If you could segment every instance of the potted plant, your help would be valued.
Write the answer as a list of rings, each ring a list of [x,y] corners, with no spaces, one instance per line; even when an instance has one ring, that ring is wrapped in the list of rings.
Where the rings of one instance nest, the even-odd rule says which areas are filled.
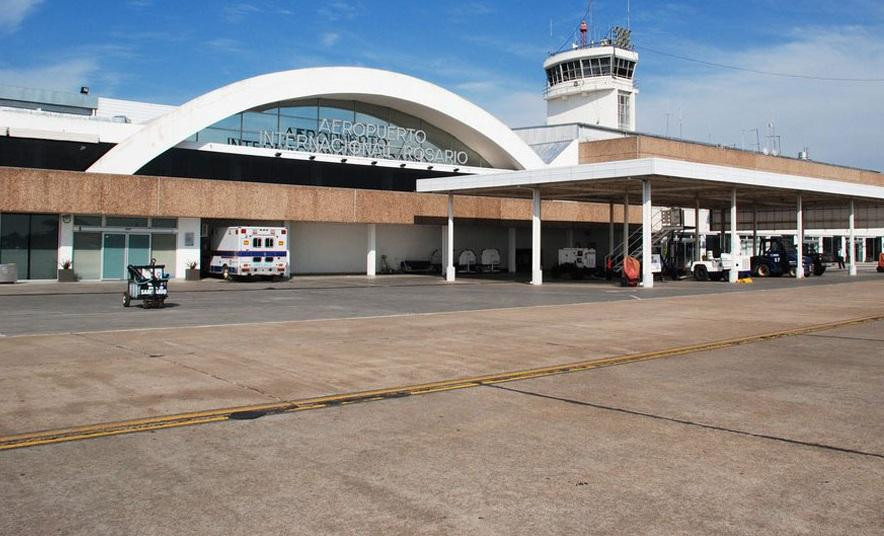
[[[187,267],[185,275],[185,281],[198,281],[201,279],[200,270],[196,261],[190,261],[187,263]]]
[[[60,264],[60,268],[57,272],[59,282],[76,282],[76,276],[72,268],[72,260],[63,260]]]

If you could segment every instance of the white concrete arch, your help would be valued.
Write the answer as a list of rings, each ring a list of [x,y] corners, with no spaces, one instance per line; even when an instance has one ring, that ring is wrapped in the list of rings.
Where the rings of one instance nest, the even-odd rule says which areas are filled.
[[[324,67],[285,71],[258,76],[230,84],[205,94],[152,121],[109,151],[86,171],[91,172],[133,174],[156,157],[197,132],[231,115],[257,107],[289,100],[318,97],[361,101],[390,107],[420,118],[449,133],[485,158],[493,167],[508,169],[534,169],[546,166],[539,156],[507,126],[486,111],[451,92],[431,83],[410,76],[383,70],[352,67]]]

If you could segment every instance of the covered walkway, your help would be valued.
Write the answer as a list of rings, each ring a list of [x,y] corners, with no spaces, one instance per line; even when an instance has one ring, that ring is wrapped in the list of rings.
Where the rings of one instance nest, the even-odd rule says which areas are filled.
[[[454,282],[454,207],[457,195],[526,198],[532,199],[532,285],[542,285],[541,252],[541,200],[596,202],[625,205],[624,216],[628,214],[628,205],[641,198],[642,216],[642,287],[653,288],[652,255],[652,206],[692,208],[697,216],[701,208],[728,211],[729,231],[731,252],[739,252],[738,207],[745,206],[753,210],[764,208],[795,210],[799,238],[803,236],[804,209],[808,207],[850,207],[847,225],[849,232],[848,256],[851,276],[856,274],[855,215],[857,206],[884,206],[884,186],[866,184],[823,178],[708,164],[656,157],[650,157],[561,167],[478,175],[425,179],[417,181],[417,192],[448,194],[448,223],[444,262],[446,279]],[[622,222],[624,229],[623,253],[628,253],[628,215]],[[803,240],[798,239],[797,258],[803,258]],[[613,215],[610,224],[609,241],[613,252]],[[737,282],[737,270],[729,270],[730,282]],[[803,277],[803,270],[797,270],[797,277]],[[699,238],[695,229],[695,241]]]

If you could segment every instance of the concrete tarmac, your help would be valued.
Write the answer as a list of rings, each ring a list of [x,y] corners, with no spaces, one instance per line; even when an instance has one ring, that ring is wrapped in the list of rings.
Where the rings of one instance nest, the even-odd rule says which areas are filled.
[[[249,324],[0,337],[0,359],[5,373],[0,377],[0,435],[235,406],[266,403],[436,381],[559,364],[714,341],[884,313],[884,279],[844,283],[747,290],[645,299],[632,290],[626,299],[570,304],[408,314],[410,304],[432,300],[397,300],[394,292],[384,297],[391,308],[400,303],[399,313],[384,317],[361,317],[269,322],[272,318],[254,317]],[[523,304],[537,294],[524,285],[493,302],[495,284],[467,291],[487,297],[486,307],[517,299]],[[432,287],[433,292],[450,290],[446,303],[450,305],[461,299],[463,287]],[[77,314],[86,317],[91,313],[86,300]],[[722,282],[717,288],[735,288]]]
[[[880,535],[884,524],[884,321],[646,362],[483,387],[207,425],[0,452],[0,534],[141,534],[145,535],[232,534],[531,534],[667,535],[678,534]],[[738,303],[729,323],[744,317]],[[800,320],[815,319],[811,309]]]
[[[136,301],[134,307],[125,310],[121,304],[124,282],[78,283],[30,283],[12,286],[0,286],[0,336],[52,333],[76,333],[144,328],[229,325],[253,322],[310,320],[416,314],[604,302],[684,296],[712,295],[786,289],[803,289],[858,282],[884,280],[880,274],[866,271],[851,279],[844,271],[834,270],[822,276],[798,280],[787,278],[756,279],[752,285],[732,285],[721,282],[698,282],[691,280],[658,282],[653,289],[624,288],[607,281],[550,281],[539,287],[530,286],[504,275],[489,277],[462,277],[453,285],[436,276],[380,276],[375,279],[353,276],[299,277],[286,282],[227,282],[213,279],[196,282],[173,282],[166,309],[144,311]]]

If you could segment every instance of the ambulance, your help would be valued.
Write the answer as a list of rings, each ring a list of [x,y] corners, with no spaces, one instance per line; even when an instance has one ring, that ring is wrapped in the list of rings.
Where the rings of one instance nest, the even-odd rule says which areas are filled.
[[[239,226],[216,228],[212,238],[211,258],[209,272],[225,279],[253,278],[258,277],[283,278],[287,276],[289,262],[286,227],[262,227]]]

